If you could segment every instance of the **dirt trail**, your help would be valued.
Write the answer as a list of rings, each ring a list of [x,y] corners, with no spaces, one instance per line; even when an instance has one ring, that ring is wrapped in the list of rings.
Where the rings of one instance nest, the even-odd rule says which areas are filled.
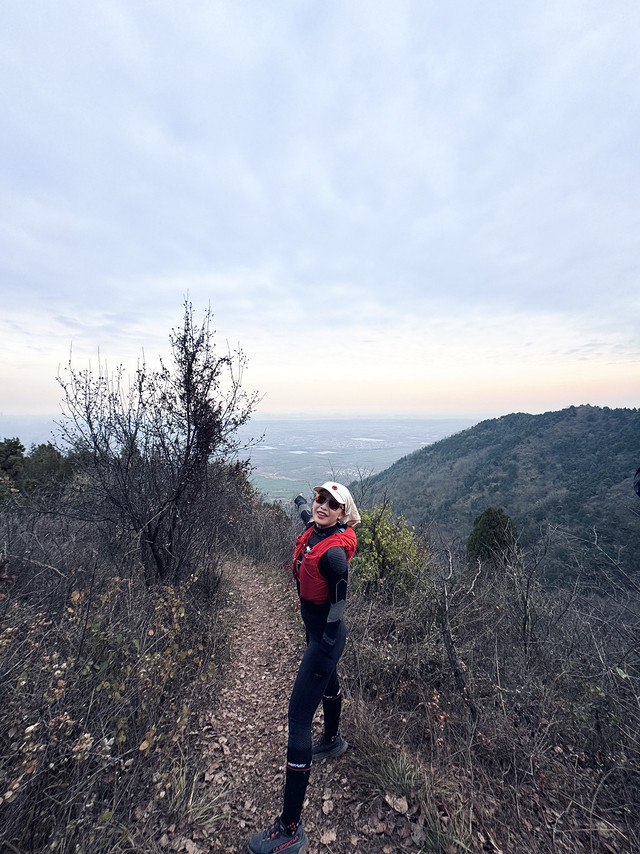
[[[211,710],[201,729],[205,748],[210,759],[205,777],[211,795],[219,794],[224,820],[217,836],[197,840],[198,849],[211,852],[241,852],[249,835],[268,826],[281,809],[286,748],[288,700],[304,645],[303,627],[296,610],[296,595],[284,576],[277,580],[261,569],[238,565],[228,570],[233,607],[232,674],[213,702]],[[388,854],[420,851],[410,836],[411,824],[380,798],[371,802],[371,796],[358,781],[357,748],[351,747],[344,756],[313,765],[302,819],[309,839],[309,854]],[[350,734],[347,721],[342,729],[349,742]],[[314,723],[317,733],[321,727],[321,716]]]

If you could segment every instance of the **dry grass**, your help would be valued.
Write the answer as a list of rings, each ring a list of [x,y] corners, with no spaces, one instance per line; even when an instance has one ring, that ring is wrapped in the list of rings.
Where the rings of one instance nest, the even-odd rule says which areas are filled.
[[[191,752],[189,729],[225,655],[225,626],[219,621],[215,595],[206,601],[196,579],[178,588],[148,590],[135,579],[112,576],[113,569],[95,557],[88,571],[67,571],[34,589],[25,572],[4,601],[0,629],[0,691],[3,713],[0,723],[0,842],[7,850],[64,852],[89,849],[93,853],[139,850],[144,837],[147,851],[165,823],[215,818],[216,805],[202,801],[194,784],[200,772]]]
[[[373,787],[418,798],[433,830],[425,850],[525,850],[533,852],[625,852],[640,849],[640,834],[636,818],[640,811],[640,671],[634,646],[638,609],[629,590],[610,591],[610,595],[547,589],[519,565],[486,572],[450,556],[440,566],[433,560],[423,569],[428,578],[409,589],[387,579],[384,594],[356,586],[347,609],[351,640],[344,659],[360,757]]]
[[[550,590],[523,564],[488,572],[446,555],[442,561],[432,556],[419,572],[395,585],[392,571],[378,586],[353,584],[348,608],[349,640],[342,664],[349,731],[359,775],[373,800],[379,798],[407,820],[425,852],[510,851],[621,854],[640,849],[640,669],[637,652],[638,603],[633,590]],[[92,530],[63,518],[20,518],[4,516],[5,584],[0,604],[0,848],[21,852],[158,852],[168,828],[214,827],[224,813],[226,793],[200,786],[203,774],[194,723],[227,659],[227,628],[221,603],[225,590],[193,579],[181,587],[148,589],[138,580],[133,564],[118,566]],[[274,565],[280,564],[281,540],[291,540],[288,520],[272,508],[266,522],[258,519],[244,548],[248,554],[261,546]]]
[[[354,741],[355,755],[363,781],[370,787],[371,797],[381,796],[397,808],[398,799],[405,799],[408,812],[415,826],[420,828],[420,837],[423,851],[446,854],[471,850],[465,841],[466,834],[456,803],[458,787],[446,789],[450,784],[449,777],[437,778],[417,753],[412,754],[406,745],[390,742],[384,721],[372,716],[371,707],[355,697],[348,697],[347,712],[350,731],[356,734]],[[406,811],[403,803],[400,810]]]

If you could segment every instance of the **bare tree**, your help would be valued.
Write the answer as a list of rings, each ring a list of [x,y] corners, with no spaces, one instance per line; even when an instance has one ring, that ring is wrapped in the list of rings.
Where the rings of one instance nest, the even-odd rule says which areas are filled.
[[[174,583],[184,578],[215,545],[216,525],[211,523],[212,514],[230,511],[223,498],[231,480],[246,480],[247,463],[237,462],[242,449],[237,430],[248,421],[258,398],[242,390],[242,375],[247,360],[241,350],[220,356],[215,353],[209,308],[200,327],[194,323],[192,304],[185,300],[183,327],[171,331],[171,364],[160,361],[160,369],[150,370],[144,359],[128,385],[121,365],[111,377],[101,363],[95,376],[90,369],[76,370],[69,361],[66,376],[57,378],[64,392],[62,440],[74,450],[82,506],[110,525],[111,534],[139,556],[147,584]]]

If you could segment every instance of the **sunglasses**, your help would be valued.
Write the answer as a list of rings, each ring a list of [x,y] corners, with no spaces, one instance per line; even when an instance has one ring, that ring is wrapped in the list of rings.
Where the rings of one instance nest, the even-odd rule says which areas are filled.
[[[321,493],[315,495],[314,500],[317,504],[322,505],[327,502],[331,510],[335,511],[344,506],[338,502],[330,496]]]

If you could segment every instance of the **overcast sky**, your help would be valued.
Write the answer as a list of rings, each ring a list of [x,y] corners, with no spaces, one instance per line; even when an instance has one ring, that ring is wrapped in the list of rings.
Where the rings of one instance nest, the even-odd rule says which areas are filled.
[[[0,413],[57,413],[61,396],[56,376],[70,358],[79,369],[98,359],[131,367],[144,351],[148,362],[167,350],[169,332],[181,322],[186,294],[198,317],[210,303],[220,348],[241,346],[250,361],[243,385],[263,394],[259,412],[481,414],[533,413],[579,404],[640,406],[640,2],[624,2],[477,2],[342,0],[107,0],[3,0],[0,39]]]

